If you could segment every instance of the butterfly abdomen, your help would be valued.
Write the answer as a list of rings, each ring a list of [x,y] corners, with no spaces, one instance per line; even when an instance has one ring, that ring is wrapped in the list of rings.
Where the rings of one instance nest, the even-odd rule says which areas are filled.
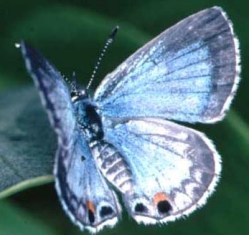
[[[129,168],[126,162],[120,153],[116,150],[114,146],[102,140],[103,141],[98,141],[92,142],[90,146],[92,153],[93,156],[99,166],[99,168],[104,176],[118,188],[123,192],[127,192],[126,191],[131,189],[132,181],[131,173]]]

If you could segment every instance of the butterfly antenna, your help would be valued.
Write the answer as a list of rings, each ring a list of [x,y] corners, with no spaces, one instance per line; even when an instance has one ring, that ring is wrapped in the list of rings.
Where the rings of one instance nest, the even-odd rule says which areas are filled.
[[[112,42],[113,42],[119,28],[119,26],[116,26],[112,31],[108,37],[102,50],[101,51],[100,55],[96,63],[93,71],[88,84],[86,89],[88,90],[90,87],[92,83],[99,68],[101,62],[107,50]]]
[[[77,91],[77,81],[76,74],[74,71],[72,74],[72,77],[70,81],[71,91]]]

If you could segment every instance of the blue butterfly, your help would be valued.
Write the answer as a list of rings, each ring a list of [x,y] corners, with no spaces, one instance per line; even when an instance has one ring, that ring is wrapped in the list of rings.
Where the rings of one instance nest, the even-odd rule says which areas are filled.
[[[187,215],[204,205],[208,197],[212,194],[219,179],[221,168],[221,159],[211,141],[202,133],[175,123],[168,120],[192,123],[213,123],[222,119],[228,109],[237,89],[240,73],[238,42],[233,32],[232,25],[223,10],[217,6],[196,13],[163,32],[132,55],[104,79],[95,92],[93,97],[89,96],[87,89],[80,89],[72,82],[69,87],[58,70],[53,66],[37,51],[22,41],[20,45],[27,69],[40,93],[41,100],[46,110],[51,124],[58,137],[58,147],[55,158],[54,173],[57,193],[65,211],[76,225],[93,233],[100,231],[104,227],[113,227],[121,217],[121,207],[114,190],[120,192],[129,214],[139,223],[149,224],[166,223]]]

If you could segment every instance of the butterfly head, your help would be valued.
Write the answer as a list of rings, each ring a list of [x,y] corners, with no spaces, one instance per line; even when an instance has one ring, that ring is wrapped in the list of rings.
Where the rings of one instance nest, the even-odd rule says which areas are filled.
[[[78,85],[75,73],[73,73],[72,79],[73,80],[69,82],[70,94],[72,102],[75,102],[81,100],[87,99],[89,96],[87,90],[88,89],[83,88]]]
[[[87,99],[89,96],[86,90],[87,89],[80,89],[78,90],[72,90],[70,91],[71,99],[74,103],[75,102],[79,100]]]

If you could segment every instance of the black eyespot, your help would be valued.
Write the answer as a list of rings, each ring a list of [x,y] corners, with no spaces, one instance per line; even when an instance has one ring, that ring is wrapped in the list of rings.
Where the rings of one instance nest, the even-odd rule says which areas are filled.
[[[162,200],[164,201],[160,201],[157,205],[158,211],[163,214],[167,214],[172,208],[170,204],[167,200]]]
[[[95,217],[93,211],[89,210],[88,211],[88,218],[90,223],[93,224],[95,220]]]
[[[141,213],[146,212],[148,211],[147,207],[146,207],[141,203],[137,203],[135,207],[135,212]]]
[[[103,206],[100,211],[100,216],[103,217],[113,214],[113,212],[114,212],[112,208],[108,206]]]
[[[81,158],[82,163],[86,158],[82,155]]]

